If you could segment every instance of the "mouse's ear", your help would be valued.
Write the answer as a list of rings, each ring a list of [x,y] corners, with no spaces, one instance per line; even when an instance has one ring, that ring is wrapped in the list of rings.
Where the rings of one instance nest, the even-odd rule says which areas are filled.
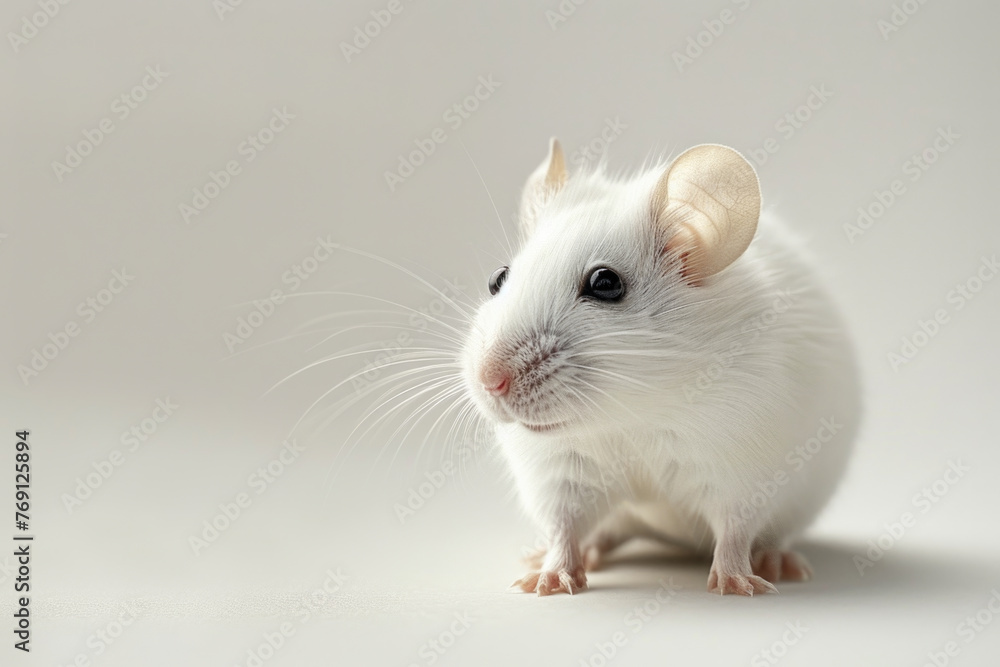
[[[564,155],[560,144],[554,136],[550,141],[548,156],[541,164],[529,177],[523,191],[519,217],[521,229],[525,238],[529,237],[535,228],[539,211],[551,200],[567,181],[568,175]]]
[[[683,263],[683,274],[695,285],[728,266],[747,249],[755,233],[761,207],[761,193],[756,171],[737,150],[721,145],[705,144],[691,148],[680,155],[660,178],[655,188],[652,201],[654,218],[673,234],[667,244],[667,251],[679,255]]]

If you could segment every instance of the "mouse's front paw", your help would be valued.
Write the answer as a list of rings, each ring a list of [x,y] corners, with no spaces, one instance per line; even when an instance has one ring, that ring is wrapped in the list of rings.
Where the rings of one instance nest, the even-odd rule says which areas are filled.
[[[564,593],[573,594],[588,587],[584,567],[580,566],[573,569],[560,569],[556,571],[541,571],[529,573],[511,584],[511,588],[516,588],[526,592],[536,592],[538,596],[545,596],[557,593]]]
[[[777,589],[770,583],[760,576],[728,572],[719,572],[713,568],[708,579],[708,590],[722,595],[731,594],[751,596],[757,593],[778,593]]]

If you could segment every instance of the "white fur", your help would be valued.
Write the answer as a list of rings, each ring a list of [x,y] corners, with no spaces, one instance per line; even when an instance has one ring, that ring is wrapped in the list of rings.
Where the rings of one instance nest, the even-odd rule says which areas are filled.
[[[693,287],[680,274],[680,259],[663,254],[672,226],[656,222],[649,198],[666,165],[658,165],[634,178],[615,180],[599,172],[573,176],[542,208],[499,293],[481,305],[462,355],[467,389],[480,411],[492,423],[528,513],[551,538],[543,572],[579,568],[579,543],[607,534],[656,531],[703,553],[715,549],[715,572],[749,577],[751,555],[761,550],[786,548],[791,538],[805,528],[828,500],[844,470],[859,416],[858,386],[852,350],[833,305],[820,287],[808,256],[785,227],[765,213],[749,249],[726,269]],[[593,302],[579,297],[580,286],[589,268],[607,266],[620,273],[628,290],[622,303]],[[503,363],[517,372],[518,383],[509,395],[497,398],[484,391],[478,378],[485,363]],[[812,438],[822,446],[810,460],[795,452]],[[544,433],[529,430],[524,424],[566,424]]]

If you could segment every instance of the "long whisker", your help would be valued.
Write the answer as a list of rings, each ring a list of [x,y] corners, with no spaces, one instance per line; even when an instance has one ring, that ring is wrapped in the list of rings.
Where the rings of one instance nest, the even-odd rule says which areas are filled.
[[[506,232],[505,225],[483,176],[475,161],[462,141],[458,140],[460,145],[470,161],[480,181],[484,188],[499,222],[502,233],[503,233],[509,255],[513,257],[513,248]]]
[[[414,394],[405,398],[387,410],[382,416],[383,421],[398,412],[404,407],[429,393],[449,386],[455,381],[454,377],[445,377],[422,382],[414,387],[410,387],[399,393],[393,398],[398,398],[411,391],[418,389]],[[414,419],[419,420],[428,408],[428,404],[433,404],[439,396],[440,391],[429,398],[424,398],[424,402],[417,406],[382,446],[372,466],[378,464],[392,440],[409,420]],[[348,456],[372,429],[378,426],[380,422],[373,422],[356,438],[348,451]],[[353,437],[358,428],[375,413],[373,409],[348,436],[349,441]],[[388,403],[386,402],[378,406],[375,410],[381,409]],[[447,391],[455,391],[454,386]]]
[[[443,402],[452,398],[459,393],[464,392],[464,387],[458,382],[449,387],[447,386],[429,401],[427,407],[422,407],[419,415],[412,419],[413,423],[401,439],[389,463],[390,470],[400,451],[420,421]],[[454,400],[431,425],[423,442],[417,453],[418,460],[425,443],[432,437],[440,421],[450,413],[460,403]],[[412,414],[391,435],[387,442],[391,442],[410,419]]]
[[[469,427],[476,426],[478,432],[478,424],[472,420],[478,420],[478,415],[475,404],[468,395],[459,398],[455,403],[463,406],[459,412],[445,436],[444,441],[447,443],[455,442],[454,438],[461,436],[460,440],[464,442],[468,439],[467,435]],[[474,449],[478,447],[479,441],[475,439]],[[451,451],[453,461],[454,459],[455,450]]]
[[[362,433],[358,440],[351,441],[357,431],[369,417],[373,416],[377,410],[393,399],[390,398],[375,408],[369,410],[364,419],[358,423],[348,436],[344,440],[338,449],[327,475],[327,482],[337,466],[337,471],[346,463],[360,439],[370,431],[376,424],[373,424]],[[439,374],[414,386],[405,389],[401,392],[395,392],[393,397],[399,397],[404,393],[430,383],[452,381],[453,374],[449,372]],[[347,405],[337,410],[335,414],[323,421],[320,429],[324,428],[355,402],[356,398]],[[410,398],[391,408],[383,417],[388,416],[404,406],[416,397]],[[389,380],[396,380],[395,376]],[[419,369],[411,369],[415,372]]]
[[[362,310],[342,311],[308,321],[296,327],[295,332],[282,337],[247,347],[222,358],[222,362],[247,353],[293,339],[334,330],[333,328],[317,329],[305,329],[326,320],[350,316],[376,314],[399,314],[394,311],[368,309]],[[382,324],[374,322],[371,326],[376,327]]]
[[[359,325],[348,327],[338,330],[334,333],[327,336],[322,340],[309,347],[308,350],[314,349],[322,345],[340,335],[352,331],[370,328],[374,328],[412,331],[414,327],[388,323],[371,324]],[[462,341],[454,336],[427,329],[421,333],[426,333],[442,339],[447,342],[457,345],[461,345]]]
[[[591,372],[601,373],[646,389],[655,390],[656,388],[649,384],[628,376],[592,366],[571,363],[567,362],[567,366]]]
[[[378,348],[376,349],[363,349],[356,351],[327,356],[310,363],[287,376],[270,387],[263,395],[268,394],[294,377],[308,370],[327,363],[363,354],[374,354],[380,352],[392,352],[393,348]],[[443,355],[447,353],[437,348],[426,347],[422,348],[410,348],[404,353],[397,353],[395,356],[397,360],[413,361],[422,360],[433,360],[449,359],[453,357],[422,355],[413,356],[417,352],[435,352]]]
[[[406,275],[416,280],[428,288],[439,296],[457,311],[467,316],[471,315],[466,311],[448,295],[421,276],[397,263],[390,260],[366,251],[340,244],[334,244],[337,248],[377,261],[402,272]]]
[[[593,357],[600,358],[604,356],[614,355],[621,356],[631,356],[643,358],[666,358],[671,359],[682,358],[685,356],[678,352],[671,350],[647,350],[627,349],[623,350],[605,349],[590,351],[582,350],[573,352],[573,358],[580,357]]]
[[[457,334],[462,335],[463,331],[431,314],[397,302],[377,296],[359,293],[342,291],[321,291],[323,292],[299,293],[287,295],[286,298],[315,295],[334,296],[344,296],[372,300],[394,306],[403,310],[426,318],[431,321],[446,327]],[[440,316],[467,324],[471,317],[468,313],[456,308],[456,311],[464,317],[459,317],[444,315]]]
[[[573,379],[589,387],[589,388],[602,394],[616,403],[624,409],[629,414],[634,417],[638,418],[632,410],[618,399],[614,397],[604,390],[590,382],[581,378],[577,377]]]
[[[417,373],[429,370],[426,366],[415,369],[408,369],[374,382],[370,386],[365,388],[354,397],[346,402],[332,417],[335,418],[351,407],[355,403],[380,387],[394,381],[403,373]],[[308,407],[291,428],[290,435],[294,433],[302,422],[320,402],[346,384],[368,372],[366,369],[362,369],[337,383],[322,394]],[[382,365],[381,368],[410,362],[407,360],[403,361],[388,362]],[[441,367],[448,367],[448,364],[441,364]]]
[[[344,441],[350,441],[361,427],[372,418],[376,416],[380,410],[394,400],[402,397],[408,392],[430,385],[432,389],[447,383],[454,382],[455,377],[452,373],[420,382],[416,385],[400,389],[374,407],[369,409]],[[383,420],[409,403],[423,395],[429,389],[422,389],[415,394],[407,397],[391,407],[382,416]],[[363,437],[379,423],[373,422],[359,437]]]

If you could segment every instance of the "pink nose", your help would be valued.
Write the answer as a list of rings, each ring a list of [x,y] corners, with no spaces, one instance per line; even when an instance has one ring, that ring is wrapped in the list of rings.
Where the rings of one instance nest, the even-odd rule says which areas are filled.
[[[496,367],[486,367],[481,374],[481,381],[484,388],[491,395],[499,397],[505,394],[509,391],[511,378],[507,371]]]

